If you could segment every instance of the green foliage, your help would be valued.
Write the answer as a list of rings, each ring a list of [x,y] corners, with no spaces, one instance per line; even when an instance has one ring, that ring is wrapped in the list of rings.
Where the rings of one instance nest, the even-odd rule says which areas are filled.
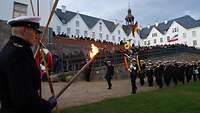
[[[114,98],[105,100],[100,102],[74,107],[67,108],[62,110],[62,113],[200,113],[200,82],[196,83],[194,83],[166,88],[159,90],[155,91],[145,92],[139,93],[135,95],[131,95],[126,97]]]

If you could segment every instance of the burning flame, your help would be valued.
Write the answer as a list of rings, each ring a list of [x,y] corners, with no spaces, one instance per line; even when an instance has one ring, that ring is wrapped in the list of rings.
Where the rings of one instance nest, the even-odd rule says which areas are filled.
[[[91,44],[91,47],[92,51],[89,51],[90,58],[92,59],[99,51],[99,49],[93,44]]]

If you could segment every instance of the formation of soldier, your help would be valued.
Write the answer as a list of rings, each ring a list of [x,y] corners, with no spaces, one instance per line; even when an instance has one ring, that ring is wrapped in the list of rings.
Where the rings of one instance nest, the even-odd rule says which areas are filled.
[[[200,62],[193,62],[195,61],[189,62],[178,62],[174,60],[172,61],[166,61],[164,62],[160,61],[154,62],[154,63],[149,60],[148,62],[144,63],[143,61],[142,66],[140,73],[138,75],[141,81],[141,85],[144,85],[144,80],[146,79],[149,87],[150,86],[151,87],[155,85],[154,83],[155,83],[161,88],[163,87],[163,85],[169,86],[173,83],[175,85],[177,85],[179,82],[183,84],[188,83],[191,81],[195,81],[200,80]],[[155,82],[154,81],[155,79]]]
[[[134,46],[134,43],[131,47],[130,44],[131,43],[126,42],[128,43],[124,44],[125,51],[123,53],[124,56],[127,61],[128,65],[128,67],[127,67],[130,73],[130,76],[132,88],[132,94],[135,94],[137,89],[136,80],[136,78],[139,78],[141,86],[142,86],[145,84],[145,80],[150,88],[156,85],[160,87],[158,88],[163,88],[164,85],[169,86],[173,83],[175,85],[176,85],[180,82],[183,84],[188,83],[191,81],[195,81],[200,80],[200,60],[195,62],[195,61],[190,62],[184,61],[186,62],[177,62],[176,60],[170,61],[160,61],[160,60],[152,62],[153,61],[149,60],[145,62],[143,60],[139,60],[140,49],[139,45],[138,47]]]

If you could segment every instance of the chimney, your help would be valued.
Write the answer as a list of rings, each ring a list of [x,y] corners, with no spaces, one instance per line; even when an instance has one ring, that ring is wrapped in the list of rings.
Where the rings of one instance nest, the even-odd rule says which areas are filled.
[[[158,23],[156,21],[155,26],[158,27]]]
[[[166,24],[169,22],[167,21],[163,22]]]
[[[65,13],[66,9],[66,7],[67,6],[63,5],[60,7],[62,8],[62,12]]]

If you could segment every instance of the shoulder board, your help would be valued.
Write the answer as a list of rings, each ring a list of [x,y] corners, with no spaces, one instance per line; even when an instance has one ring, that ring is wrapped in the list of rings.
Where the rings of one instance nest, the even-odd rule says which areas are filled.
[[[16,47],[18,47],[22,48],[23,46],[19,44],[15,43],[12,44]]]

